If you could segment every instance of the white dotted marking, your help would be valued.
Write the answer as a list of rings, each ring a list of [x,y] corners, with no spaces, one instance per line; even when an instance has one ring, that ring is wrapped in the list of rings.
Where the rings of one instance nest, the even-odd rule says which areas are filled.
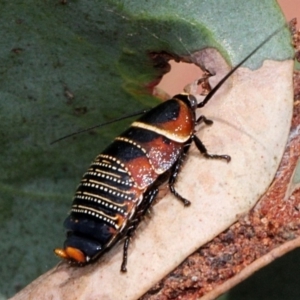
[[[120,137],[116,137],[115,140],[126,142],[133,145],[139,149],[146,155],[147,155],[147,152],[145,148],[143,148],[143,147],[132,140],[128,139],[129,138],[122,137],[118,136]]]
[[[105,206],[109,205],[113,205],[111,206],[114,207],[115,210],[125,213],[124,207],[125,209],[126,207],[126,203],[121,203],[123,204],[113,202],[109,199],[101,196],[90,193],[84,192],[77,192],[75,195],[74,199],[76,198],[88,201],[92,201],[93,202],[98,203]]]
[[[118,220],[118,217],[113,217],[109,216],[102,212],[98,210],[84,206],[80,205],[73,205],[72,208],[72,212],[76,213],[80,213],[84,214],[91,215],[112,225],[115,229],[119,229],[118,223],[114,222]]]

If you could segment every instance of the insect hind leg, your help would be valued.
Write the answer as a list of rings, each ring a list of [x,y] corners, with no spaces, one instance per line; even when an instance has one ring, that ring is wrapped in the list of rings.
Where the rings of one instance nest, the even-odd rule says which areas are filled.
[[[136,211],[134,219],[132,220],[131,221],[128,227],[123,247],[123,257],[121,267],[121,272],[127,272],[128,249],[129,247],[130,241],[132,237],[140,222],[147,212],[149,208],[150,208],[158,193],[158,189],[156,188],[152,188],[145,194],[142,203],[145,203]]]

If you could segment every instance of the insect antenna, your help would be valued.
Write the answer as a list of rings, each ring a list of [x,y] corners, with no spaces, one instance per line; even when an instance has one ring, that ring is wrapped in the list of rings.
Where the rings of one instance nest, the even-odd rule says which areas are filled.
[[[143,109],[145,110],[138,111],[131,114],[120,117],[107,122],[95,125],[91,127],[86,128],[72,133],[64,136],[55,140],[50,143],[50,145],[52,145],[60,141],[68,138],[82,133],[87,132],[96,128],[102,127],[119,121],[129,118],[146,113],[149,109]]]
[[[214,95],[217,91],[223,84],[235,71],[264,45],[286,26],[287,26],[286,22],[282,27],[279,28],[271,34],[252,51],[239,63],[219,81],[217,85],[212,89],[202,102],[198,103],[197,108],[204,107],[207,103]],[[51,145],[65,139],[82,133],[87,132],[93,129],[108,125],[113,123],[142,114],[149,110],[142,110],[129,115],[124,116],[107,122],[90,127],[64,136],[51,142],[50,145]],[[177,40],[190,55],[192,54],[190,52],[182,42],[181,38],[177,36],[177,35],[173,33],[176,36]],[[147,27],[142,26],[148,33],[157,39],[161,39],[159,37],[152,33],[150,31]]]

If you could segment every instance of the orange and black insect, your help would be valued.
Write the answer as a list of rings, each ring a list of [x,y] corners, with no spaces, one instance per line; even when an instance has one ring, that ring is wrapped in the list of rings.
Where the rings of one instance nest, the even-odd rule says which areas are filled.
[[[126,272],[127,252],[131,237],[144,215],[151,206],[157,194],[162,181],[168,181],[170,192],[187,206],[191,203],[177,192],[174,185],[179,171],[192,142],[194,142],[199,151],[207,158],[225,159],[228,163],[231,157],[227,155],[212,155],[208,153],[204,145],[195,134],[195,126],[202,122],[209,125],[213,123],[202,115],[196,120],[195,113],[196,109],[202,107],[208,102],[223,83],[252,55],[275,34],[275,33],[263,42],[235,67],[213,88],[202,102],[197,104],[196,98],[190,94],[180,94],[148,111],[137,120],[124,132],[117,137],[102,153],[98,155],[84,175],[75,194],[70,214],[63,224],[68,232],[63,248],[54,250],[58,256],[74,264],[83,265],[94,261],[119,241],[125,237],[124,245],[123,260],[120,271]]]

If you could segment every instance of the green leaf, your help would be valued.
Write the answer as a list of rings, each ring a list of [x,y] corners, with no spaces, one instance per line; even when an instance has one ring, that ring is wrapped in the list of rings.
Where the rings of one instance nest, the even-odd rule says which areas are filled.
[[[272,32],[285,23],[276,1],[236,0],[212,1],[156,1],[152,0],[116,1],[93,0],[89,1],[70,0],[64,5],[57,1],[28,1],[1,1],[0,6],[2,13],[0,28],[1,37],[0,60],[0,105],[1,121],[0,132],[1,146],[0,203],[1,241],[0,250],[2,254],[0,292],[4,297],[10,296],[37,276],[54,266],[57,261],[52,252],[53,248],[62,244],[64,238],[63,221],[69,210],[73,193],[83,173],[91,161],[130,121],[121,122],[80,135],[53,145],[49,142],[72,132],[122,116],[156,104],[158,100],[149,95],[147,88],[163,74],[161,68],[154,68],[150,53],[168,52],[175,57],[189,57],[191,53],[209,47],[217,48],[231,65],[235,65]],[[259,67],[265,59],[283,60],[292,57],[293,53],[287,42],[290,37],[284,29],[244,65],[253,68]]]

